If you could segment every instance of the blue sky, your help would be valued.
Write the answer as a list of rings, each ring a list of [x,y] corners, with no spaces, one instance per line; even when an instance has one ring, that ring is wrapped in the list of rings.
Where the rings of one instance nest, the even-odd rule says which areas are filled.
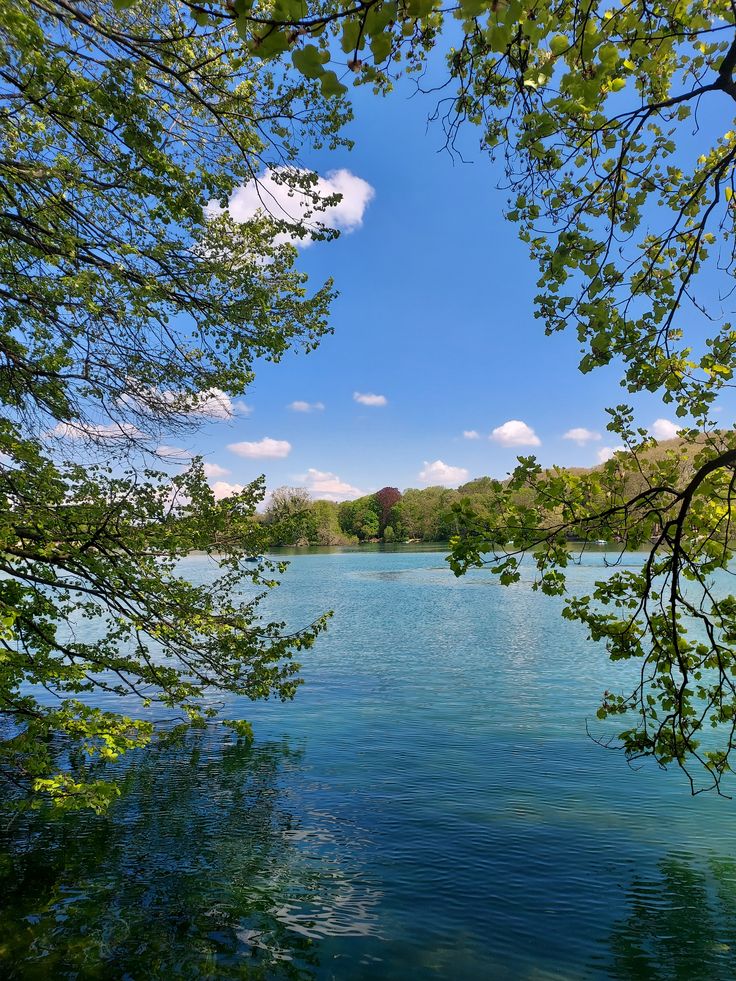
[[[532,307],[537,272],[513,226],[500,216],[506,196],[495,188],[501,169],[477,151],[477,133],[466,132],[466,164],[442,150],[442,132],[425,121],[434,104],[426,97],[407,98],[407,87],[382,100],[367,92],[355,93],[354,150],[320,154],[303,162],[321,174],[345,168],[374,189],[359,226],[333,243],[317,243],[302,251],[300,263],[317,284],[332,275],[340,294],[331,312],[335,333],[310,355],[289,355],[278,365],[262,364],[246,400],[249,413],[206,425],[186,447],[206,455],[219,494],[264,472],[270,489],[284,484],[308,486],[315,495],[341,499],[389,485],[405,488],[445,482],[448,487],[480,475],[504,476],[513,466],[517,455],[535,453],[543,464],[595,465],[600,451],[616,441],[606,430],[604,406],[633,401],[639,424],[649,428],[656,419],[674,420],[673,412],[650,395],[633,397],[619,387],[616,365],[583,376],[577,369],[578,347],[574,334],[546,337]],[[602,438],[577,442],[564,436],[572,429],[589,430]],[[282,457],[242,456],[228,447],[244,443],[246,453],[289,452]],[[355,393],[383,396],[384,405],[367,405],[355,400]],[[294,401],[323,406],[306,412],[288,408]],[[526,431],[509,420],[526,424],[528,445],[512,445]]]

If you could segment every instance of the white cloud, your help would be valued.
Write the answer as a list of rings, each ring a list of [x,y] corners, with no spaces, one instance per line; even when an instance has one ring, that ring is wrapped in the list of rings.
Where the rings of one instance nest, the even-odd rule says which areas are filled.
[[[159,445],[155,451],[157,455],[163,458],[183,461],[190,460],[192,455],[188,450],[179,447],[167,445]]]
[[[524,422],[519,420],[509,420],[493,430],[489,438],[501,445],[509,447],[522,446],[540,446],[541,442],[534,430]]]
[[[567,431],[562,438],[573,441],[580,446],[584,446],[589,442],[602,440],[601,434],[583,427],[576,427]]]
[[[134,439],[144,437],[143,433],[132,424],[123,422],[119,423],[114,423],[96,425],[81,423],[58,423],[49,434],[68,439],[83,439],[87,438],[96,440]]]
[[[240,484],[233,484],[223,481],[217,481],[210,486],[217,501],[231,496],[234,494],[239,493],[244,489],[244,485]]]
[[[650,430],[651,435],[658,440],[669,440],[676,437],[680,428],[677,424],[668,420],[663,418],[659,418],[652,423]]]
[[[423,483],[450,486],[459,484],[467,480],[469,472],[466,468],[451,466],[438,459],[431,463],[424,461],[424,469],[419,473],[419,478]]]
[[[144,389],[142,395],[124,394],[119,401],[142,413],[150,413],[158,407],[166,412],[175,409],[185,415],[197,416],[207,419],[218,420],[229,419],[250,414],[252,408],[241,401],[235,401],[223,391],[214,387],[192,394],[174,390],[166,390],[151,386]]]
[[[238,415],[248,415],[253,409],[241,401],[234,401],[222,390],[215,388],[211,388],[202,392],[194,399],[192,413],[207,418],[215,420],[224,419],[231,419]]]
[[[332,170],[324,177],[316,175],[308,193],[299,188],[293,188],[282,179],[290,173],[287,168],[267,169],[262,176],[237,189],[230,198],[228,207],[232,218],[239,222],[246,222],[259,213],[265,213],[280,221],[305,224],[316,232],[320,226],[349,233],[362,226],[365,210],[376,193],[372,186],[346,169]],[[292,241],[302,249],[312,244],[313,238],[284,235],[277,237],[277,241]],[[313,196],[322,199],[340,194],[340,201],[321,210],[314,205]],[[306,175],[307,170],[293,170],[294,175]],[[214,203],[209,210],[215,214],[218,207]]]
[[[470,440],[475,440],[480,438],[479,432],[475,430],[466,430],[462,432],[464,438]]]
[[[618,445],[613,447],[606,446],[600,448],[597,452],[597,458],[599,463],[604,463],[611,459],[617,452],[624,451],[625,447],[622,445]]]
[[[227,476],[231,471],[217,464],[204,462],[203,469],[204,473],[207,478],[213,478]]]
[[[353,400],[366,406],[379,407],[387,405],[388,401],[385,395],[369,393],[361,393],[357,391],[353,393]]]
[[[259,441],[252,442],[246,441],[230,444],[226,447],[237,455],[248,458],[285,458],[290,452],[293,446],[286,440],[276,440],[269,437],[265,437]]]
[[[298,478],[314,498],[335,501],[348,500],[363,496],[365,492],[341,479],[338,475],[330,472],[323,472],[313,468],[309,468],[306,473]]]
[[[307,413],[315,411],[322,411],[325,407],[322,402],[316,402],[312,403],[301,400],[295,400],[286,407],[293,411],[303,413]]]

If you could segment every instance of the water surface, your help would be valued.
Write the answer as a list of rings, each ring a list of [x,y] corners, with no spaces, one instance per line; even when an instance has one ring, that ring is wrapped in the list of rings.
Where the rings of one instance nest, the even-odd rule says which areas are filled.
[[[586,736],[586,718],[596,734],[595,710],[603,690],[625,688],[626,668],[611,665],[577,625],[560,620],[559,602],[534,593],[527,581],[504,590],[483,572],[456,581],[439,552],[361,550],[295,553],[283,585],[269,600],[269,612],[301,626],[329,607],[336,611],[330,629],[304,658],[304,685],[292,704],[232,701],[227,714],[251,719],[257,743],[249,750],[210,730],[135,760],[126,778],[124,795],[108,817],[78,816],[46,823],[21,816],[0,833],[0,976],[11,978],[143,978],[454,979],[730,979],[736,976],[736,816],[733,802],[708,796],[692,799],[682,775],[650,767],[634,770]],[[594,554],[570,574],[583,590],[605,572],[603,554]],[[186,571],[197,582],[212,574],[207,558],[193,555]]]

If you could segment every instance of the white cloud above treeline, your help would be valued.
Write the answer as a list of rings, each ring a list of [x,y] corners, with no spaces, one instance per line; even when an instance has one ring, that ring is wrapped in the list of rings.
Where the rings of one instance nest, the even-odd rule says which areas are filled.
[[[258,459],[263,458],[284,458],[288,456],[292,448],[291,444],[285,440],[278,440],[267,437],[257,441],[245,441],[229,444],[227,448],[232,452],[241,457]]]
[[[364,496],[366,492],[341,479],[337,474],[318,470],[314,468],[309,468],[306,473],[296,478],[301,482],[314,498],[339,502]]]
[[[567,431],[563,436],[564,439],[573,441],[580,446],[584,446],[588,443],[594,441],[600,441],[602,437],[600,433],[588,429],[584,427],[575,427]]]
[[[230,483],[223,481],[217,481],[210,485],[216,500],[221,500],[240,492],[244,489],[244,485],[236,483]]]
[[[324,177],[318,176],[309,194],[298,188],[292,187],[282,179],[288,173],[287,168],[267,169],[262,176],[235,190],[229,200],[228,209],[233,219],[245,223],[259,213],[267,214],[278,220],[298,224],[303,223],[315,229],[320,226],[348,233],[361,227],[366,208],[375,195],[374,189],[369,183],[345,169],[331,170]],[[311,199],[311,193],[322,199],[339,194],[342,199],[322,210],[317,210]],[[285,234],[281,238],[285,241],[292,240],[298,247],[306,248],[314,242],[309,236],[302,238]],[[295,174],[307,174],[307,170],[299,170]],[[217,211],[217,204],[210,206],[213,212]]]
[[[468,479],[469,472],[466,468],[448,465],[439,459],[433,462],[424,461],[424,467],[419,474],[419,480],[424,483],[435,485],[454,486],[464,482]]]
[[[597,458],[599,463],[604,463],[611,459],[616,453],[624,450],[626,448],[622,445],[601,447],[597,452]]]
[[[659,418],[653,422],[650,428],[650,433],[658,440],[667,440],[674,439],[678,434],[680,427],[675,423],[669,420],[663,418]]]
[[[323,403],[318,401],[313,403],[301,400],[295,400],[286,407],[293,411],[303,413],[308,413],[316,411],[323,411],[325,407]]]
[[[356,391],[353,394],[354,401],[367,406],[376,407],[381,407],[388,404],[388,400],[385,395],[369,393],[363,393]]]
[[[526,446],[541,446],[541,441],[532,428],[522,421],[512,419],[497,427],[493,430],[489,438],[503,446],[509,447]]]

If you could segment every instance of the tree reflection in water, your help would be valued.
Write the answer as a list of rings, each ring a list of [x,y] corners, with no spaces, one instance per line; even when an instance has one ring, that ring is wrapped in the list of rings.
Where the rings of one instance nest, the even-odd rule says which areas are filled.
[[[78,813],[48,820],[48,815],[24,814],[0,828],[0,976],[11,979],[120,978],[218,978],[308,979],[314,977],[318,962],[318,939],[332,935],[364,935],[372,931],[374,893],[351,883],[351,874],[340,867],[340,842],[322,832],[316,838],[288,812],[281,782],[300,763],[301,753],[275,743],[250,748],[221,742],[205,732],[164,747],[127,771],[122,798],[106,817]]]
[[[706,869],[685,858],[669,858],[660,864],[661,877],[641,878],[634,881],[628,889],[631,914],[611,935],[613,962],[612,977],[626,981],[728,981],[736,977],[736,862],[713,858]]]

